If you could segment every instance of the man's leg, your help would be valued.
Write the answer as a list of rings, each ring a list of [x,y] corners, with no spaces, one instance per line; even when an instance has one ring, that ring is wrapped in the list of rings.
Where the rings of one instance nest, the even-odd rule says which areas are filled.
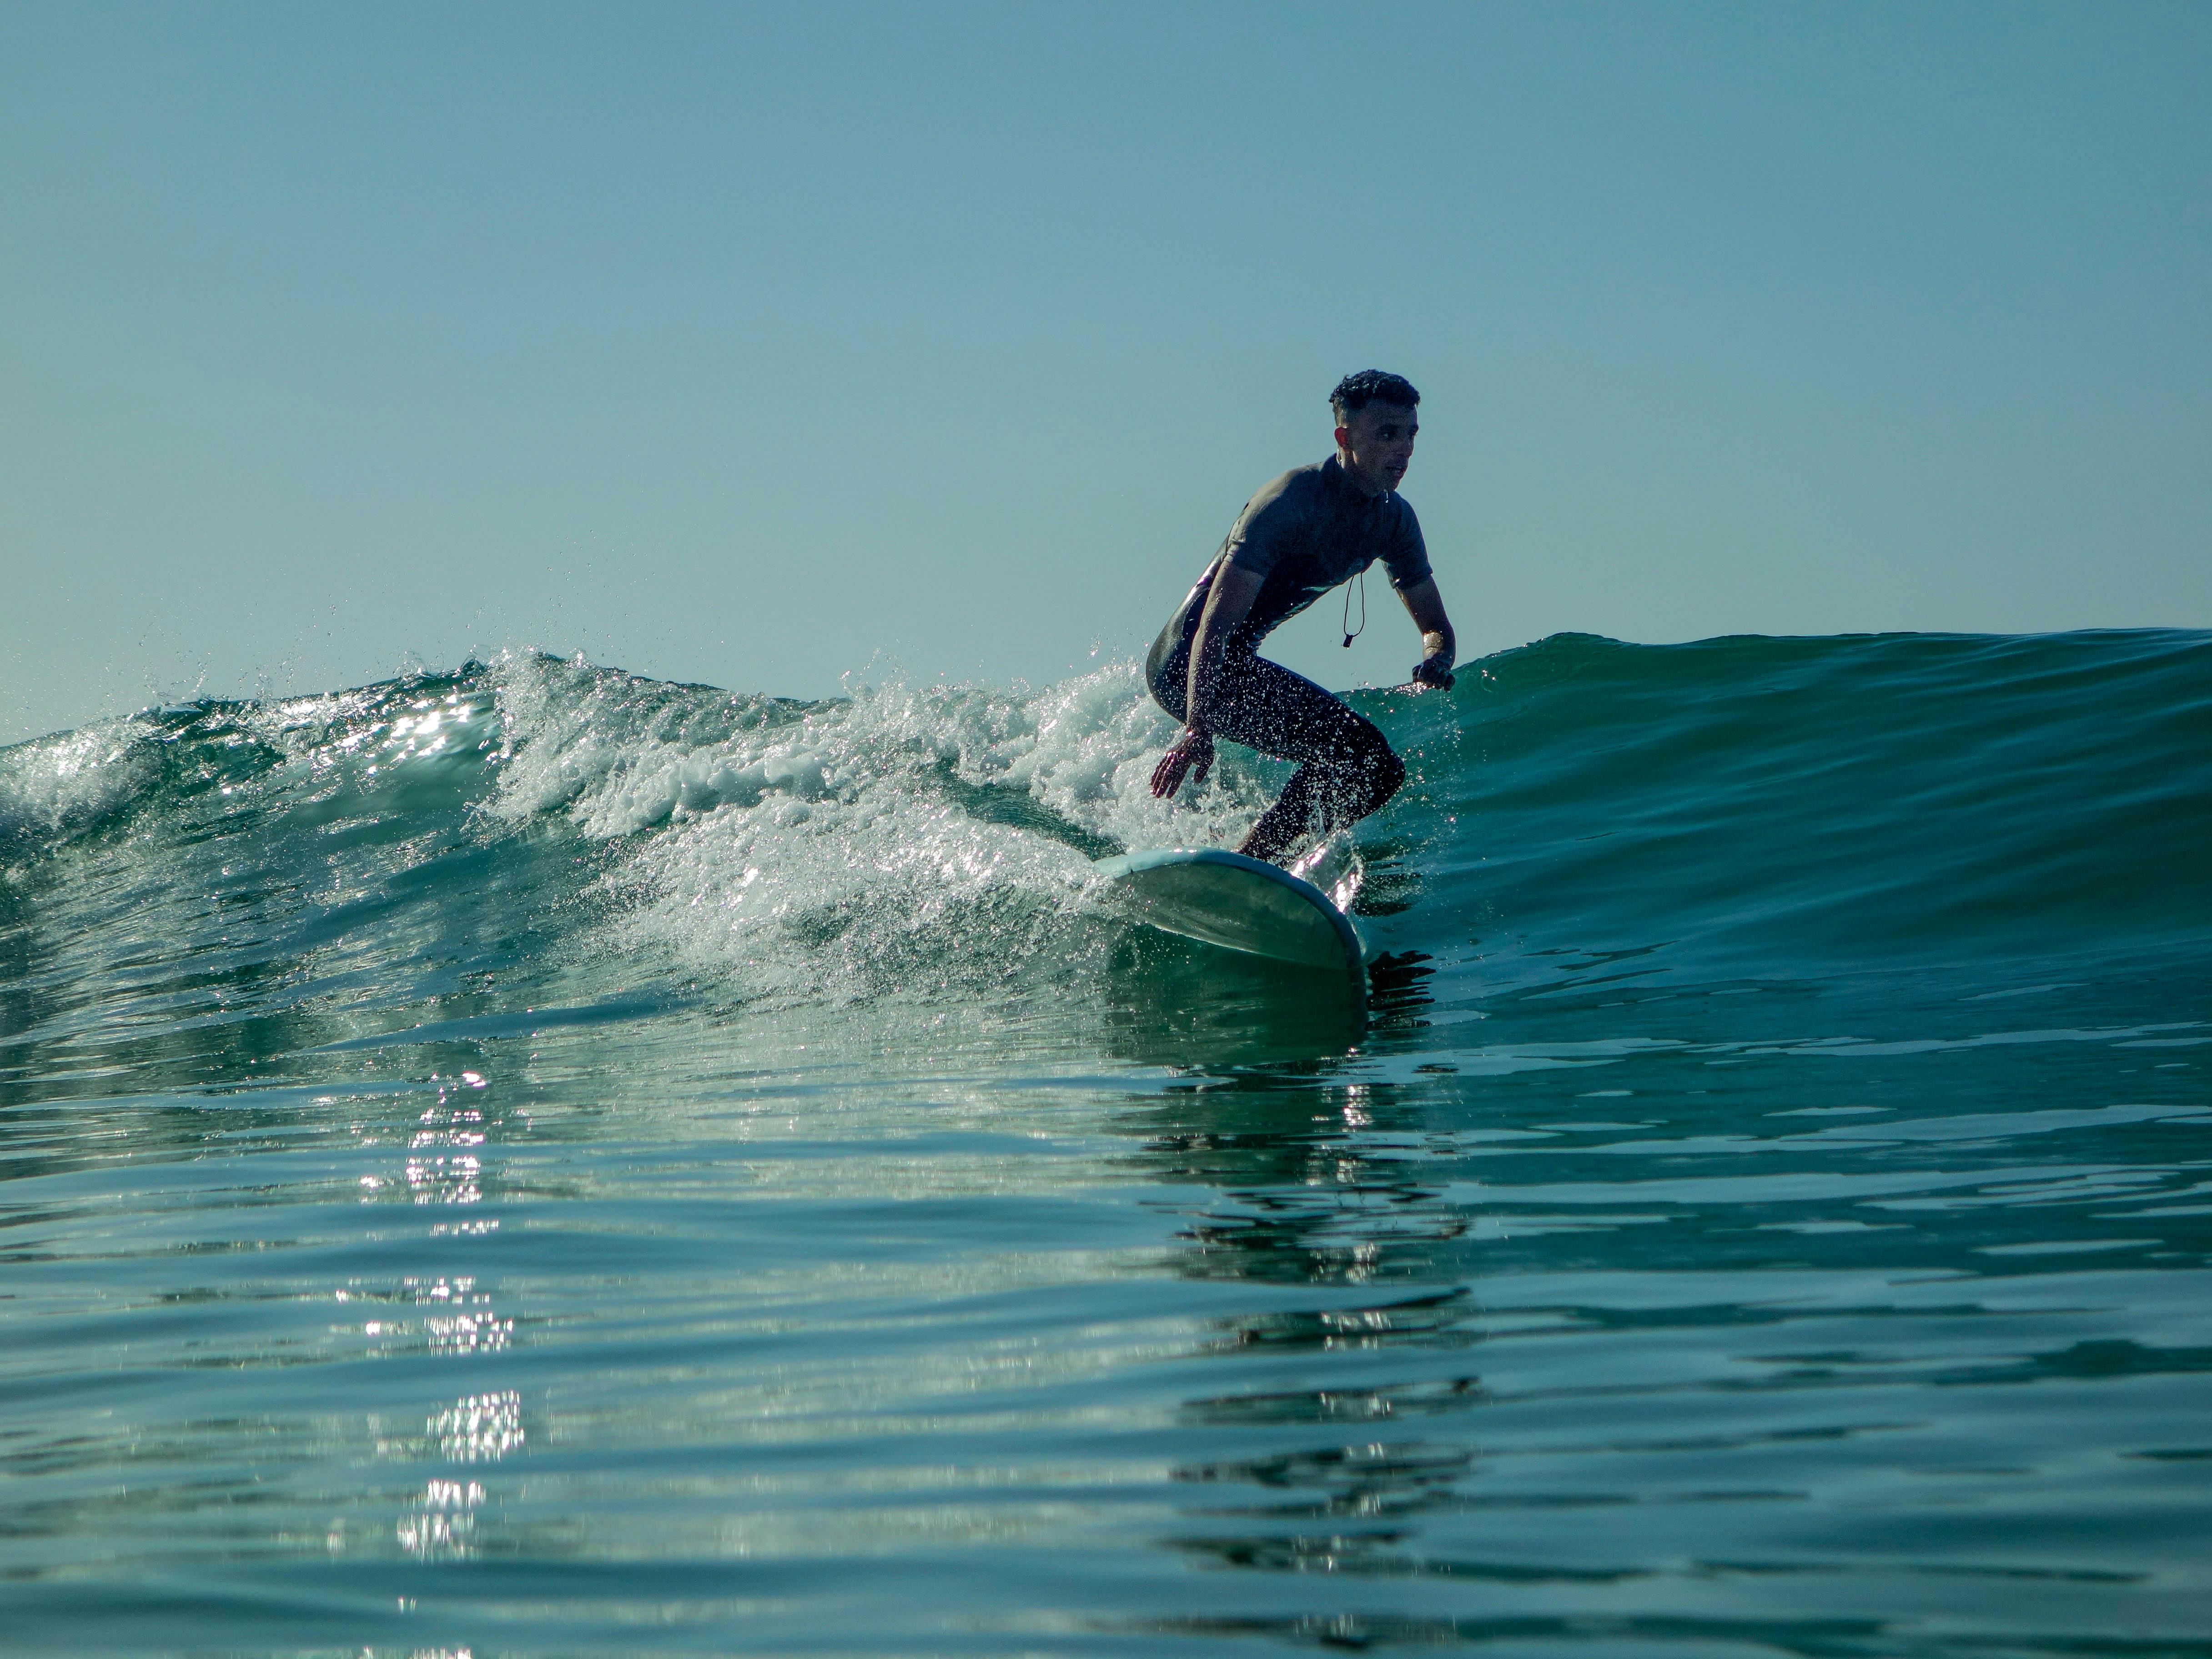
[[[1274,805],[1260,819],[1238,851],[1273,862],[1305,833],[1325,836],[1380,808],[1402,785],[1407,769],[1376,727],[1316,684],[1263,658],[1246,657],[1224,667],[1210,721],[1216,732],[1267,753],[1303,762]]]

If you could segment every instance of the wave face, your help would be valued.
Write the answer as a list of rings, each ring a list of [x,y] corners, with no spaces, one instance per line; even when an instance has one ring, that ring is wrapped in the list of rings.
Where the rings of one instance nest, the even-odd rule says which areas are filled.
[[[1468,665],[1452,694],[1353,693],[1410,762],[1407,789],[1333,854],[1378,965],[1366,1008],[1296,975],[1134,930],[1099,905],[1088,865],[1116,850],[1233,841],[1288,771],[1233,749],[1194,803],[1156,803],[1146,781],[1172,728],[1124,664],[1036,691],[893,684],[809,703],[526,654],[309,698],[181,704],[0,750],[0,1243],[13,1289],[0,1458],[25,1496],[0,1558],[22,1628],[54,1650],[458,1646],[631,1652],[642,1620],[709,1645],[990,1651],[1079,1627],[1100,1650],[1514,1639],[1614,1651],[2056,1652],[2206,1627],[2184,1580],[2166,1473],[2205,1455],[2175,1393],[2203,1368],[2204,1044],[2212,1040],[2212,635],[2153,630],[2033,637],[1730,638],[1660,648],[1563,635]],[[2093,1512],[2140,1549],[2066,1542]],[[1665,1502],[1665,1523],[1555,1518]],[[753,1585],[745,1559],[809,1565]]]
[[[18,924],[59,948],[67,969],[12,976],[129,1020],[152,958],[187,963],[204,997],[160,1002],[155,1018],[279,1017],[343,1033],[434,1003],[503,1006],[489,988],[686,983],[717,1001],[827,1000],[1025,981],[1045,958],[1071,970],[1101,944],[1082,890],[1087,861],[1119,849],[1232,841],[1286,773],[1235,750],[1194,808],[1153,802],[1145,780],[1171,728],[1125,665],[1022,696],[976,687],[890,688],[818,704],[649,681],[576,661],[520,657],[314,698],[180,706],[0,750],[0,832]],[[2212,644],[2201,634],[2148,632],[2034,637],[1736,638],[1658,648],[1565,635],[1484,660],[1451,697],[1354,693],[1413,762],[1409,787],[1352,849],[1364,929],[1383,952],[1419,952],[1446,986],[1479,990],[1555,971],[1561,956],[1637,957],[1642,974],[1824,978],[1844,969],[2194,950],[2212,905]]]

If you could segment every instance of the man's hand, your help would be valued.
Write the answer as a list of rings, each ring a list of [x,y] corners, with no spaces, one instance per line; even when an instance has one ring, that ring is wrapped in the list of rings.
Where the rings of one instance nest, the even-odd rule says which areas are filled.
[[[1452,653],[1437,651],[1425,658],[1413,670],[1412,684],[1417,687],[1449,690],[1455,684],[1455,677],[1451,671]]]
[[[1209,733],[1187,726],[1155,768],[1151,781],[1152,792],[1157,799],[1173,796],[1188,772],[1194,787],[1203,781],[1214,761],[1214,747]]]

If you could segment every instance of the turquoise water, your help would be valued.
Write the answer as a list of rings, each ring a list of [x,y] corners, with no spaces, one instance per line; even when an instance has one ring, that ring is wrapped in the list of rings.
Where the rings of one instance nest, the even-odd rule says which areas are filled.
[[[1257,1654],[1372,1646],[1587,1656],[2212,1654],[2212,635],[2142,631],[2042,637],[1740,638],[1658,648],[1562,635],[1471,666],[1450,697],[1358,694],[1413,765],[1407,793],[1361,830],[1346,874],[1379,966],[1366,1008],[1305,977],[1129,927],[1085,884],[1091,857],[1231,834],[1279,775],[1233,757],[1195,810],[1159,807],[1142,784],[1168,729],[1126,665],[1037,692],[893,687],[809,705],[526,656],[289,702],[187,704],[0,751],[0,1636],[9,1653]]]

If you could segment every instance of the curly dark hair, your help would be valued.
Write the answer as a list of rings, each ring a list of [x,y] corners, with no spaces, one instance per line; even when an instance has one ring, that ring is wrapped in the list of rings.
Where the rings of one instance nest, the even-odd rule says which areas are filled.
[[[1405,408],[1419,405],[1419,393],[1409,381],[1399,375],[1376,369],[1368,369],[1345,376],[1331,392],[1329,402],[1340,424],[1349,415],[1376,401]]]

